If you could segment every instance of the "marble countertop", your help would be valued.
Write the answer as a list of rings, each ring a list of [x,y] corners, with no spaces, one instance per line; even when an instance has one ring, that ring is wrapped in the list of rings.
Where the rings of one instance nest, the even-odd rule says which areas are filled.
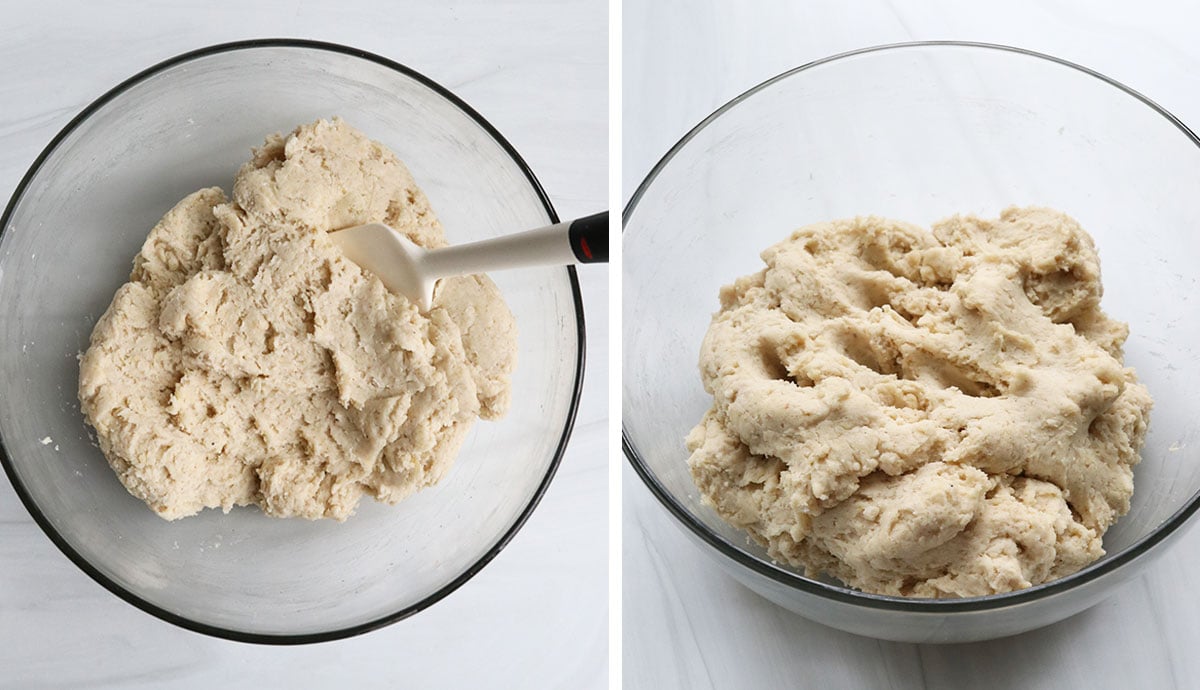
[[[1006,639],[974,644],[934,646],[882,642],[825,628],[772,605],[722,573],[685,537],[628,466],[623,471],[623,676],[626,689],[709,688],[1190,688],[1200,676],[1200,607],[1195,574],[1200,567],[1200,533],[1191,528],[1147,573],[1098,606],[1049,628]],[[626,201],[651,167],[685,132],[726,101],[763,80],[814,59],[865,46],[902,41],[952,39],[1011,44],[1052,54],[1092,67],[1147,94],[1195,129],[1200,126],[1200,44],[1194,39],[1200,12],[1193,4],[1159,2],[1142,3],[1023,0],[1001,3],[865,0],[848,12],[841,3],[739,2],[724,0],[703,4],[679,0],[626,0],[623,5],[622,202]]]
[[[574,433],[556,478],[531,519],[498,557],[452,596],[409,619],[357,638],[303,647],[269,647],[222,641],[174,627],[121,601],[79,571],[36,526],[6,480],[0,482],[0,688],[323,687],[393,688],[540,687],[602,688],[607,686],[607,434],[608,288],[606,267],[588,266],[579,270],[587,318],[588,340],[586,381]],[[522,153],[563,217],[574,217],[607,207],[607,5],[601,0],[539,3],[480,0],[426,3],[264,1],[255,3],[187,0],[170,3],[57,1],[6,4],[0,58],[0,188],[7,197],[44,146],[85,105],[118,82],[163,59],[210,44],[259,37],[302,37],[352,45],[406,64],[446,86],[485,116]]]

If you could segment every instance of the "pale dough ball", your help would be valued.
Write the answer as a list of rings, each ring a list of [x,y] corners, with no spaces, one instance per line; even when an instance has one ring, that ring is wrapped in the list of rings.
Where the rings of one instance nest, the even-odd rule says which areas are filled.
[[[721,289],[721,305],[703,341],[699,368],[714,405],[687,438],[692,476],[704,497],[726,521],[744,529],[779,560],[873,593],[920,597],[979,596],[1019,589],[1071,574],[1103,555],[1101,536],[1129,507],[1134,466],[1146,432],[1151,396],[1121,360],[1127,327],[1102,313],[1099,261],[1090,236],[1066,215],[1044,208],[1010,208],[997,221],[955,216],[927,229],[874,217],[810,225],[761,254],[767,268]]]
[[[185,198],[154,227],[134,262],[134,270],[96,326],[81,362],[79,395],[87,421],[95,427],[102,450],[126,487],[164,518],[175,519],[212,507],[258,504],[269,515],[346,519],[364,494],[392,504],[444,475],[473,421],[501,417],[508,408],[517,345],[515,321],[493,282],[483,276],[444,279],[427,316],[342,255],[326,232],[368,222],[384,222],[425,247],[445,245],[444,235],[424,195],[397,156],[336,118],[300,127],[286,137],[272,135],[237,175],[231,201],[217,188],[201,190]]]

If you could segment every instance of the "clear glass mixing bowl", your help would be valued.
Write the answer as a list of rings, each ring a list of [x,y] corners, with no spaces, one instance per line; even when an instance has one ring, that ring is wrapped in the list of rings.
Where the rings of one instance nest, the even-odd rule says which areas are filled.
[[[1192,389],[1200,374],[1200,291],[1200,193],[1200,140],[1175,118],[1143,96],[1093,71],[1053,58],[1007,47],[946,42],[897,45],[866,49],[805,65],[752,88],[705,119],[668,153],[643,182],[625,209],[623,247],[623,438],[625,454],[652,493],[720,567],[768,599],[813,620],[866,636],[914,642],[970,641],[1014,634],[1051,623],[1085,609],[1143,570],[1200,507],[1200,401]],[[1125,355],[1156,400],[1130,511],[1105,536],[1106,557],[1072,576],[1022,591],[976,599],[916,600],[864,594],[781,566],[701,503],[688,472],[683,438],[709,406],[695,362],[721,286],[762,266],[758,252],[811,222],[871,214],[926,224],[961,211],[993,217],[1010,204],[1052,206],[1073,215],[1095,238],[1102,262],[1105,311],[1131,326]]]
[[[270,519],[253,507],[226,514],[213,510],[176,522],[165,522],[123,489],[90,436],[77,404],[78,353],[85,348],[93,325],[129,273],[132,258],[159,217],[187,193],[216,184],[229,191],[234,173],[266,135],[335,114],[397,152],[426,192],[452,243],[470,241],[556,221],[554,211],[534,176],[514,150],[480,115],[436,83],[399,64],[351,48],[305,41],[265,40],[210,47],[158,64],[118,86],[81,112],[50,144],[19,185],[0,223],[0,457],[14,487],[39,525],[73,562],[111,591],[149,612],[193,630],[240,640],[289,643],[317,641],[355,634],[398,620],[434,603],[473,576],[512,538],[544,493],[565,447],[576,411],[582,375],[584,331],[580,294],[573,269],[547,268],[497,273],[494,277],[517,318],[520,360],[513,381],[513,407],[503,421],[478,423],[443,482],[390,507],[365,500],[346,523]]]

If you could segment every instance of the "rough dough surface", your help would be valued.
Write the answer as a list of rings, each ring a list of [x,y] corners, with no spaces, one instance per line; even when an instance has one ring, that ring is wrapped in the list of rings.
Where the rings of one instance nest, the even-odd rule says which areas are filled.
[[[1024,588],[1072,573],[1103,555],[1102,534],[1129,506],[1133,471],[1146,430],[1152,399],[1121,359],[1128,328],[1100,311],[1100,268],[1092,240],[1071,218],[1046,208],[1009,209],[997,221],[954,216],[927,229],[874,217],[808,226],[761,254],[767,268],[721,289],[721,305],[703,342],[699,368],[714,405],[687,438],[690,470],[704,497],[725,520],[745,530],[777,560],[805,569],[810,577],[825,573],[866,592],[915,597],[981,596]]]
[[[269,515],[346,519],[364,494],[392,504],[444,475],[474,419],[500,417],[507,410],[516,349],[515,321],[494,284],[484,276],[443,280],[428,316],[342,256],[326,232],[369,222],[385,222],[423,247],[445,246],[442,229],[406,167],[387,149],[336,119],[300,127],[287,137],[272,135],[236,175],[231,201],[216,187],[188,195],[154,227],[134,262],[132,273],[96,326],[81,362],[79,394],[86,420],[95,427],[102,450],[128,490],[168,520],[190,515],[204,508],[256,504]]]

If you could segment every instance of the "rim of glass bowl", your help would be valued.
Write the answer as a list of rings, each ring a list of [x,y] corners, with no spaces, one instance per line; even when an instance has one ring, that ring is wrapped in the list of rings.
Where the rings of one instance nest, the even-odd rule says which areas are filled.
[[[194,621],[152,604],[104,575],[71,547],[49,522],[19,479],[0,436],[0,461],[22,503],[49,538],[72,562],[102,586],[125,601],[163,620],[193,631],[236,641],[269,644],[303,644],[335,640],[365,633],[399,621],[435,604],[472,578],[506,546],[524,524],[543,496],[560,463],[572,431],[581,395],[585,356],[585,331],[582,299],[576,271],[569,266],[567,271],[573,298],[577,332],[576,363],[572,394],[566,421],[548,469],[531,499],[514,522],[478,560],[454,579],[420,601],[388,615],[360,624],[323,632],[296,634],[266,634],[241,631]],[[119,84],[88,105],[57,134],[35,160],[16,188],[0,220],[0,237],[8,227],[11,215],[32,179],[63,140],[99,109],[134,86],[180,64],[222,53],[265,48],[287,48],[333,52],[373,62],[400,73],[426,86],[474,120],[516,163],[541,201],[552,222],[557,223],[559,219],[547,195],[530,168],[513,147],[485,118],[443,86],[409,67],[370,52],[334,43],[301,39],[269,38],[222,43],[183,53],[146,69]]]
[[[1156,528],[1127,548],[1068,576],[1026,589],[1002,594],[960,599],[911,599],[867,593],[810,579],[754,556],[711,531],[676,500],[660,482],[643,459],[622,424],[622,449],[628,461],[650,491],[671,514],[694,534],[726,557],[758,574],[807,593],[866,608],[924,613],[978,612],[1033,602],[1096,579],[1116,570],[1138,558],[1176,531],[1200,508],[1200,492],[1195,493],[1184,505]],[[747,90],[720,107],[690,130],[659,160],[633,194],[623,213],[623,229],[633,214],[640,200],[663,169],[692,138],[723,114],[750,97],[785,79],[814,68],[868,53],[935,47],[965,48],[1004,52],[1045,60],[1097,79],[1140,101],[1166,119],[1200,148],[1200,138],[1176,117],[1146,96],[1099,72],[1060,58],[1017,47],[979,42],[939,40],[896,43],[862,48],[819,59],[781,73]]]

